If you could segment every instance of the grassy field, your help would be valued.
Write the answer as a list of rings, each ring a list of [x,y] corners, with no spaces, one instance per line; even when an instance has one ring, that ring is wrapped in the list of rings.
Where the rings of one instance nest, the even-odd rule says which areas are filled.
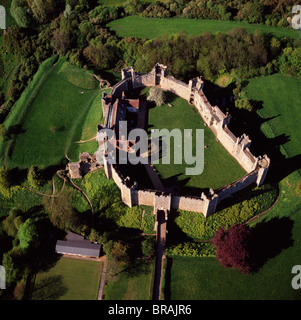
[[[148,263],[144,262],[144,263],[140,265],[138,269],[136,268],[134,273],[126,272],[126,269],[120,273],[108,282],[104,289],[104,294],[105,300],[151,300],[152,298],[153,279],[155,266],[153,263]]]
[[[61,57],[57,63],[52,66],[53,57],[42,64],[34,78],[15,105],[10,114],[4,123],[9,133],[9,139],[3,143],[2,148],[3,160],[9,168],[15,167],[26,168],[32,165],[37,165],[41,167],[45,167],[59,164],[64,158],[66,153],[73,160],[78,160],[78,155],[79,145],[75,143],[80,140],[82,135],[82,128],[90,107],[93,103],[94,99],[98,97],[99,92],[98,83],[91,74],[90,72],[72,67]],[[81,83],[77,82],[80,77]]]
[[[150,18],[145,18],[138,16],[129,16],[124,18],[113,21],[107,24],[110,29],[115,31],[120,37],[134,37],[150,39],[161,36],[174,34],[183,31],[189,35],[194,36],[202,34],[204,32],[210,32],[214,33],[221,32],[227,32],[234,28],[244,27],[250,34],[256,30],[259,30],[263,33],[271,34],[278,37],[285,37],[296,38],[300,37],[300,32],[292,29],[267,26],[263,25],[249,24],[245,22],[224,21],[214,20],[188,19],[172,18],[173,19]]]
[[[258,250],[262,254],[263,262],[258,272],[248,275],[243,275],[235,270],[222,268],[215,258],[183,258],[177,257],[172,259],[169,286],[167,286],[167,298],[174,299],[268,299],[274,300],[283,299],[301,299],[300,291],[292,289],[291,283],[293,276],[291,272],[293,266],[300,263],[301,241],[301,182],[300,173],[294,171],[282,179],[279,184],[280,190],[280,197],[276,206],[259,220],[251,225],[261,230],[262,241],[258,242]],[[290,139],[280,149],[287,158],[294,157],[300,157],[301,152],[299,139],[300,133],[299,123],[300,119],[298,109],[301,103],[300,98],[300,80],[279,75],[275,75],[267,77],[262,77],[251,80],[245,89],[248,97],[262,102],[262,108],[258,112],[265,117],[277,117],[265,123],[261,127],[267,138],[272,139],[270,143],[274,143],[273,138],[283,134],[288,135]]]
[[[193,129],[193,154],[195,154],[196,144],[195,133],[194,129],[204,129],[204,145],[208,147],[204,151],[204,170],[201,175],[185,176],[185,168],[189,166],[183,161],[182,165],[173,164],[173,160],[174,148],[172,139],[171,141],[171,165],[162,164],[162,163],[155,165],[156,168],[166,186],[179,185],[189,188],[217,188],[234,181],[243,176],[245,172],[240,166],[215,139],[215,136],[209,128],[204,126],[204,122],[194,107],[189,105],[185,100],[178,97],[174,97],[171,103],[173,107],[171,108],[167,105],[157,107],[149,109],[149,129],[161,129],[165,128],[171,130],[178,127],[183,133],[184,129]]]
[[[36,276],[32,296],[32,300],[97,300],[98,291],[102,268],[103,264],[99,262],[79,260],[68,258],[61,258],[48,272],[40,273]]]

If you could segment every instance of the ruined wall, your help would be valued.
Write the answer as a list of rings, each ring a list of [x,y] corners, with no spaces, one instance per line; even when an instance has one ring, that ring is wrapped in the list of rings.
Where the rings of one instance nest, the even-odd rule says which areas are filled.
[[[134,77],[133,86],[134,90],[135,88],[146,87],[150,87],[155,86],[155,74],[152,72],[149,73],[144,75],[137,75]]]
[[[160,86],[163,90],[167,90],[173,93],[186,100],[189,100],[191,90],[189,88],[188,84],[185,83],[174,78],[170,76],[166,76],[168,77],[162,77],[161,79]]]
[[[128,85],[129,78],[126,78],[122,80],[114,86],[113,87],[111,93],[112,99],[112,103],[114,103],[116,99],[120,97],[122,94],[122,92],[124,92],[128,91],[129,86]]]

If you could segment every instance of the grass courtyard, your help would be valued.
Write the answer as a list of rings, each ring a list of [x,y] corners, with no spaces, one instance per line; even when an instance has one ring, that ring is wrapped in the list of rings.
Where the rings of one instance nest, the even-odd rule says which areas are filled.
[[[234,28],[242,27],[251,33],[258,29],[263,33],[271,34],[278,37],[283,37],[298,38],[301,34],[297,31],[292,29],[267,26],[263,25],[249,24],[245,22],[198,19],[188,19],[174,18],[170,19],[154,18],[145,18],[138,16],[129,16],[124,18],[115,20],[107,24],[107,27],[116,32],[121,37],[134,37],[150,39],[166,35],[174,34],[183,31],[189,35],[194,36],[199,35],[205,32],[217,33],[218,32],[227,32]]]
[[[190,166],[186,164],[184,158],[182,164],[173,164],[174,146],[173,139],[171,139],[171,165],[162,164],[161,159],[159,164],[155,165],[156,169],[161,177],[163,182],[167,187],[177,185],[188,189],[218,188],[235,181],[246,173],[240,166],[216,140],[214,135],[210,129],[204,126],[204,121],[193,106],[189,105],[188,102],[181,98],[173,96],[171,103],[172,107],[166,105],[150,108],[148,122],[149,130],[154,129],[161,129],[165,128],[171,130],[177,128],[184,132],[184,129],[192,129],[193,134],[192,138],[193,142],[193,155],[195,155],[196,147],[195,129],[204,129],[204,144],[207,148],[204,151],[204,169],[203,173],[199,175],[189,176],[185,175],[185,169]],[[182,144],[185,145],[184,139]]]
[[[37,274],[35,280],[31,298],[34,300],[97,300],[98,291],[103,263],[96,261],[90,261],[67,258],[60,258],[56,263],[49,271]]]

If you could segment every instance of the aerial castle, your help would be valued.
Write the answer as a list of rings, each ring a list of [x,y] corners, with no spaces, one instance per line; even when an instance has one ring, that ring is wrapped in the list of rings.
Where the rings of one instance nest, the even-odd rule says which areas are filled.
[[[203,213],[205,217],[215,212],[218,204],[222,201],[230,197],[239,191],[253,184],[259,186],[263,184],[270,165],[270,160],[266,155],[255,157],[250,150],[251,141],[248,136],[244,134],[240,137],[237,137],[229,130],[230,118],[229,114],[225,114],[216,106],[211,106],[203,91],[204,83],[200,77],[190,80],[188,84],[178,80],[168,75],[166,66],[157,63],[150,73],[144,74],[136,73],[132,67],[128,68],[122,70],[122,80],[113,87],[110,96],[103,92],[102,106],[105,119],[105,127],[109,128],[123,117],[122,107],[124,109],[123,94],[134,89],[146,87],[160,87],[161,89],[170,91],[182,98],[186,100],[195,107],[207,126],[211,129],[217,140],[241,166],[246,171],[246,175],[234,182],[216,190],[210,189],[209,194],[202,193],[200,197],[188,196],[184,196],[173,193],[167,193],[161,190],[147,190],[139,188],[139,185],[129,177],[123,177],[118,169],[118,165],[110,164],[104,156],[104,167],[107,178],[112,178],[120,189],[121,193],[122,199],[128,206],[141,205],[153,206],[157,210],[165,210],[178,209]],[[133,100],[129,101],[128,108],[135,112],[144,112],[145,108]]]

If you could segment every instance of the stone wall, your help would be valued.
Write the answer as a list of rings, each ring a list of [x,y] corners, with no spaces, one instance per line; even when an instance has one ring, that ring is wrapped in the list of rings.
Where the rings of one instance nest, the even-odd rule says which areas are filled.
[[[172,198],[171,207],[174,209],[178,209],[186,211],[201,212],[203,212],[204,206],[204,200],[201,198],[196,197],[182,196],[174,195]]]

